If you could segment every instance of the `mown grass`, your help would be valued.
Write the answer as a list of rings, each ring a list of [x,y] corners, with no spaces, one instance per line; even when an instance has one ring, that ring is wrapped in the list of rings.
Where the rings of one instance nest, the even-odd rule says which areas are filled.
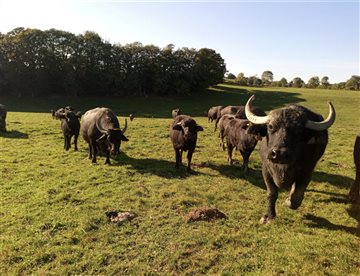
[[[255,274],[277,275],[359,275],[360,271],[360,210],[359,203],[349,204],[346,197],[354,175],[352,152],[355,135],[359,130],[359,112],[360,94],[355,92],[300,89],[252,89],[227,85],[220,85],[199,96],[180,98],[58,98],[26,99],[2,98],[1,102],[8,107],[8,133],[0,137],[1,194],[0,227],[0,274],[104,274],[215,274],[232,275]],[[238,165],[230,166],[226,163],[226,153],[219,149],[217,136],[203,114],[211,105],[244,104],[249,95],[255,92],[257,96],[255,103],[267,110],[292,102],[300,103],[326,116],[328,111],[326,100],[333,100],[337,113],[337,120],[329,131],[330,139],[326,152],[317,167],[302,206],[296,212],[283,205],[289,191],[281,191],[277,204],[278,218],[267,226],[258,223],[266,208],[266,191],[261,174],[261,163],[256,149],[250,160],[251,175],[245,179]],[[126,114],[135,112],[137,117],[129,124],[127,135],[130,141],[121,145],[122,155],[109,166],[104,165],[105,157],[100,157],[96,166],[87,159],[87,147],[80,137],[78,152],[63,150],[63,140],[58,121],[52,119],[48,110],[69,104],[81,111],[97,106],[109,106],[119,115],[122,126]],[[168,135],[171,108],[179,107],[194,117],[205,130],[199,134],[198,147],[193,157],[194,173],[188,175],[184,167],[177,172],[174,167],[174,155]],[[193,207],[210,206],[218,208],[229,217],[226,221],[186,223],[186,215]],[[130,223],[118,226],[110,223],[104,213],[109,210],[133,211],[138,216]],[[234,157],[239,160],[239,153]]]

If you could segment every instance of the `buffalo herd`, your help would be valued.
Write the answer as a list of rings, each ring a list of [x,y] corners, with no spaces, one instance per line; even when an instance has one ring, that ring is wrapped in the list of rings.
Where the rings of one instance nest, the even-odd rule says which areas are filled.
[[[249,158],[258,143],[262,166],[262,174],[267,190],[268,209],[260,221],[264,223],[271,222],[276,216],[275,206],[278,196],[279,189],[289,188],[290,192],[285,204],[292,209],[297,209],[302,203],[306,189],[311,179],[315,166],[325,151],[328,141],[328,129],[334,123],[336,116],[335,109],[331,102],[328,103],[329,113],[326,120],[320,115],[303,106],[294,104],[272,110],[267,114],[260,108],[252,105],[256,96],[252,95],[248,100],[245,106],[215,106],[210,108],[207,114],[208,122],[215,122],[215,131],[219,128],[220,145],[223,150],[227,149],[227,156],[229,164],[233,163],[232,153],[235,148],[239,151],[243,159],[242,169],[245,177],[249,172]],[[51,112],[53,118],[60,120],[64,139],[64,149],[69,150],[72,136],[74,139],[74,146],[76,151],[79,133],[88,144],[88,156],[94,164],[99,151],[103,152],[106,157],[105,164],[110,164],[110,155],[119,155],[121,142],[129,140],[125,135],[127,127],[127,119],[122,129],[114,112],[110,108],[100,107],[86,111],[83,116],[80,111],[76,112],[72,107],[68,106]],[[172,110],[172,122],[169,129],[169,135],[175,154],[175,166],[178,170],[182,162],[182,153],[187,150],[187,171],[191,173],[191,162],[196,146],[198,132],[204,130],[191,116],[183,114],[181,109],[177,108]],[[356,177],[350,189],[349,199],[356,202],[359,198],[360,180],[360,132],[356,138],[354,149],[354,161],[356,169]],[[6,132],[6,108],[0,104],[0,132]],[[135,117],[131,113],[130,121]]]

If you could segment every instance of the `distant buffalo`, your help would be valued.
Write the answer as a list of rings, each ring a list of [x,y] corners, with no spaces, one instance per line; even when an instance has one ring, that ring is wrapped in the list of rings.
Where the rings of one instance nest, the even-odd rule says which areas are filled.
[[[191,170],[191,166],[190,166],[193,153],[196,147],[197,137],[197,131],[203,131],[202,127],[198,125],[194,119],[187,115],[178,115],[174,120],[170,126],[170,136],[173,146],[175,152],[176,162],[175,168],[179,168],[182,162],[182,155],[183,151],[188,151],[187,157],[188,161],[187,170],[189,173]]]
[[[57,117],[61,120],[61,127],[64,137],[64,148],[65,150],[69,150],[71,146],[71,139],[73,135],[74,137],[74,148],[76,152],[78,149],[77,143],[80,129],[80,121],[79,121],[82,115],[80,111],[76,113],[73,111],[65,110],[65,112],[63,113],[57,113]]]
[[[357,201],[360,197],[359,193],[360,191],[360,132],[356,137],[353,154],[356,171],[356,176],[354,181],[351,187],[349,194],[349,199],[354,202]]]
[[[227,106],[223,108],[222,108],[220,112],[220,116],[222,116],[226,114],[231,114],[235,115],[242,107],[243,106]]]
[[[215,106],[211,107],[208,111],[208,122],[212,122],[221,116],[220,114],[221,110],[225,107],[221,106]]]
[[[6,110],[4,105],[0,104],[0,132],[6,132],[6,122],[7,110]]]
[[[329,103],[329,116],[324,120],[322,116],[300,105],[291,105],[273,110],[266,116],[258,116],[251,111],[252,103],[254,99],[254,95],[249,98],[245,108],[246,116],[250,122],[264,129],[263,138],[260,144],[260,154],[262,162],[262,172],[268,193],[268,209],[261,221],[265,223],[270,221],[276,217],[275,204],[278,197],[278,189],[286,187],[291,187],[291,191],[286,203],[289,208],[296,209],[300,206],[303,200],[305,191],[311,179],[316,164],[323,154],[328,142],[328,133],[327,129],[334,123],[336,115],[333,105]]]
[[[90,110],[85,113],[83,117],[81,128],[81,132],[82,136],[89,146],[89,159],[92,159],[92,163],[96,163],[96,156],[99,149],[106,154],[106,159],[105,164],[110,164],[110,153],[113,155],[119,155],[120,149],[121,141],[128,141],[124,134],[127,128],[127,121],[125,118],[125,125],[123,129],[120,129],[120,125],[118,120],[116,116],[111,109],[103,107],[99,107]]]
[[[172,118],[178,117],[177,116],[182,114],[182,110],[178,108],[174,109],[172,111]]]

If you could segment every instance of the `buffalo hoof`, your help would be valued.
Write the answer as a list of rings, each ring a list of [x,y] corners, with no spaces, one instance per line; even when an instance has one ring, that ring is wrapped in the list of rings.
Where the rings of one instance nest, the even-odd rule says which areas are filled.
[[[291,209],[295,210],[299,208],[301,206],[301,202],[299,203],[293,201],[292,202],[290,198],[287,198],[285,202],[286,206],[290,208]]]
[[[263,224],[268,224],[274,221],[275,217],[274,218],[270,218],[268,215],[264,215],[260,220],[260,223]]]

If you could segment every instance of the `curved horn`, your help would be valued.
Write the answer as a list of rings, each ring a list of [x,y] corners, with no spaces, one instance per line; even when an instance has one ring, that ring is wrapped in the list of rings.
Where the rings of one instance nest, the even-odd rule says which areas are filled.
[[[107,132],[108,131],[99,126],[98,121],[97,119],[96,121],[95,124],[96,122],[96,127],[101,133],[106,134]]]
[[[122,130],[123,135],[124,134],[127,128],[127,120],[125,117],[125,125],[123,129]]]
[[[270,121],[268,120],[270,119],[269,115],[265,116],[258,116],[256,115],[251,111],[252,107],[252,102],[255,98],[255,95],[252,95],[248,100],[245,107],[245,114],[247,118],[251,123],[256,124],[265,124]]]
[[[324,120],[320,122],[316,122],[314,121],[308,120],[305,125],[306,128],[311,129],[317,131],[322,131],[328,129],[334,122],[336,117],[336,113],[334,107],[331,102],[328,102],[329,108],[329,113],[328,117]]]

